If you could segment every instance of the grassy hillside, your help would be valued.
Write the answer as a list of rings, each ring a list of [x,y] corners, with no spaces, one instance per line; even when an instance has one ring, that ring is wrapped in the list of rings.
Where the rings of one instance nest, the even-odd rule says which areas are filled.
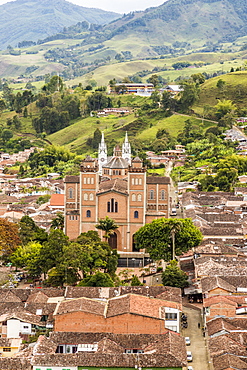
[[[247,82],[247,71],[242,71],[238,72],[235,72],[213,78],[205,82],[201,87],[200,98],[197,104],[193,108],[196,112],[201,113],[205,105],[213,106],[217,104],[218,99],[229,99],[233,101],[238,107],[242,108],[246,108],[247,104],[247,88],[246,90]],[[224,87],[221,91],[217,86],[218,79],[222,79],[225,83]]]
[[[87,84],[92,78],[97,81],[99,86],[108,84],[109,80],[114,77],[118,80],[122,80],[124,77],[131,76],[141,71],[148,71],[142,79],[143,83],[154,73],[161,76],[168,81],[173,81],[180,77],[188,77],[195,73],[201,73],[205,72],[211,74],[219,72],[228,72],[232,67],[235,69],[243,65],[243,59],[244,52],[241,53],[195,53],[188,55],[173,57],[168,57],[164,59],[140,60],[110,64],[96,68],[94,71],[77,78],[67,81],[68,85],[78,84],[80,82],[83,84]],[[202,64],[202,67],[196,66],[175,70],[172,66],[172,64],[179,61],[187,61],[192,63],[190,64]],[[164,71],[152,71],[157,67],[167,69]]]
[[[197,124],[201,123],[201,120],[195,118],[191,118],[188,116],[176,115],[166,118],[162,118],[162,114],[160,119],[146,117],[147,122],[143,127],[138,130],[133,132],[131,123],[135,121],[136,117],[132,114],[126,117],[118,118],[113,116],[97,119],[98,118],[89,117],[78,121],[72,125],[47,137],[53,144],[65,146],[73,151],[76,151],[80,153],[90,152],[90,148],[87,147],[86,143],[87,139],[93,136],[94,131],[98,128],[104,132],[107,143],[112,143],[123,142],[126,130],[130,138],[130,142],[134,140],[142,144],[143,148],[148,147],[156,138],[156,134],[159,129],[166,129],[172,137],[177,138],[178,133],[182,131],[186,120],[191,119],[193,123]],[[206,129],[213,124],[205,120],[203,128]],[[92,148],[90,153],[93,153]]]

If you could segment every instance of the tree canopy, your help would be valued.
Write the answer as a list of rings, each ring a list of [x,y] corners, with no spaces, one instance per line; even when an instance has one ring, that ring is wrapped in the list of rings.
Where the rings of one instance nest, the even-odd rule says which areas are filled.
[[[183,253],[200,244],[202,237],[200,230],[194,225],[191,219],[168,219],[162,218],[160,219],[154,220],[150,223],[145,225],[138,230],[135,235],[135,241],[137,249],[146,249],[150,255],[151,258],[155,260],[163,259],[166,261],[170,261],[172,257],[172,229],[175,224],[179,223],[179,230],[176,231],[175,236],[175,255],[180,255]]]
[[[188,281],[188,277],[185,272],[180,269],[176,260],[171,260],[169,266],[168,264],[165,270],[162,274],[162,282],[164,286],[170,286],[174,287],[183,288],[189,285]]]

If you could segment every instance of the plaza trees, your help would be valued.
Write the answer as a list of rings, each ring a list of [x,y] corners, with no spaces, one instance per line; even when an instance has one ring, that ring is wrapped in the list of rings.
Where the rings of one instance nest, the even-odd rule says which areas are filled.
[[[170,286],[180,288],[184,288],[189,285],[188,281],[188,277],[186,273],[180,269],[176,260],[172,260],[167,266],[165,270],[162,274],[162,282],[164,286]]]
[[[145,225],[138,230],[135,235],[135,241],[137,249],[146,249],[153,260],[158,260],[163,259],[169,262],[172,258],[172,249],[174,249],[176,255],[180,255],[183,253],[200,244],[202,240],[202,235],[200,231],[193,223],[191,219],[168,219],[162,218],[160,219],[154,220],[150,223]]]

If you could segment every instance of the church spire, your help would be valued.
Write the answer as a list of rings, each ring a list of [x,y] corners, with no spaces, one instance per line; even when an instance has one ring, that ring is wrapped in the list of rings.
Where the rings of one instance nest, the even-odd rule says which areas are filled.
[[[128,137],[127,131],[126,130],[125,140],[122,146],[122,155],[125,160],[129,163],[130,166],[131,164],[131,147],[129,142]]]
[[[101,142],[99,145],[98,154],[98,158],[99,172],[101,176],[102,174],[102,166],[107,163],[107,147],[104,138],[104,134],[102,131],[102,135]]]

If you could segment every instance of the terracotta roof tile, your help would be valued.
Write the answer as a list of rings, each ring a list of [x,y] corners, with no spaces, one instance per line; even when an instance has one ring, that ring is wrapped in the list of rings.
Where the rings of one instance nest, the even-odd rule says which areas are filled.
[[[80,176],[66,176],[64,180],[64,183],[78,183],[80,182],[79,177]]]
[[[117,178],[115,179],[101,182],[99,185],[99,190],[98,194],[101,193],[109,191],[115,191],[127,194],[127,181]]]

